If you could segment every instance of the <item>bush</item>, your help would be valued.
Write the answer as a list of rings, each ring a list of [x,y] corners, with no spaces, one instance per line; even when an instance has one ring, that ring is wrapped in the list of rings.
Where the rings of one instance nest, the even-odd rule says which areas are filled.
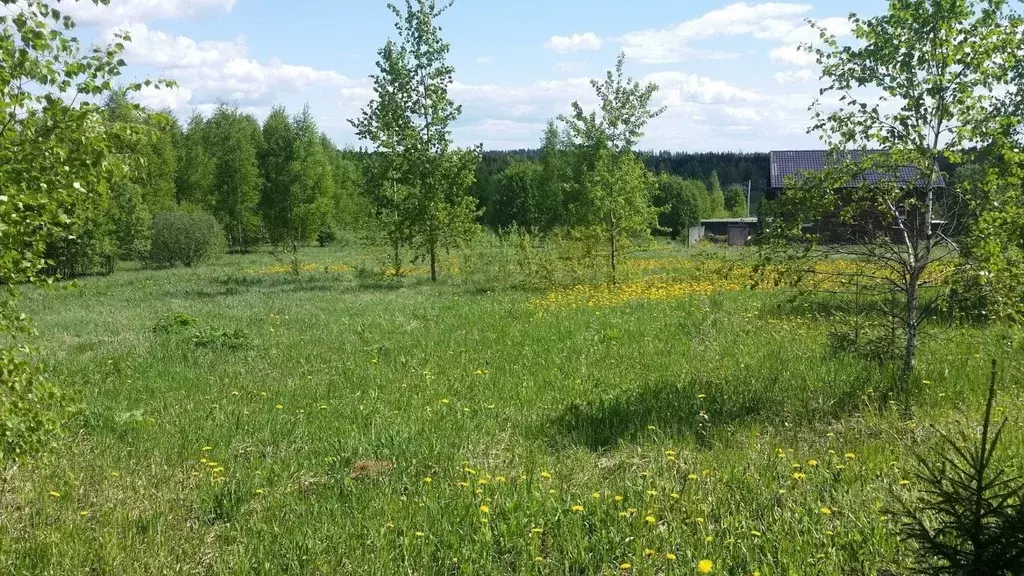
[[[49,243],[46,248],[45,257],[48,262],[45,272],[49,275],[69,279],[94,275],[108,275],[114,272],[116,265],[116,247],[110,226],[101,217],[92,214],[83,216],[79,223],[65,230],[62,235]]]
[[[316,240],[320,247],[326,247],[337,242],[337,234],[333,227],[325,226],[317,233]]]
[[[2,348],[0,352],[0,467],[27,456],[34,456],[54,440],[60,430],[60,420],[59,411],[63,403],[61,395],[56,387],[45,375],[40,366],[29,359],[24,349]]]
[[[212,215],[201,211],[193,212],[163,212],[155,214],[153,220],[152,242],[149,258],[150,264],[157,267],[168,267],[179,266],[191,267],[202,262],[217,250],[221,250],[225,244],[223,231]]]

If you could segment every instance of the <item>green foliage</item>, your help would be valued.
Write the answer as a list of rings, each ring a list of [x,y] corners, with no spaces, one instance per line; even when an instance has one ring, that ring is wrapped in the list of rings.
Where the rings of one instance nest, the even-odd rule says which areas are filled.
[[[153,327],[153,332],[159,334],[169,334],[198,324],[198,319],[183,313],[177,313],[173,314],[166,314],[159,319]]]
[[[571,187],[568,209],[573,225],[599,229],[608,251],[609,280],[616,283],[617,259],[630,242],[649,238],[650,230],[656,226],[658,210],[651,205],[654,190],[653,177],[632,150],[649,122],[664,112],[664,108],[652,110],[650,102],[658,88],[655,83],[642,84],[624,75],[625,54],[621,53],[617,59],[615,69],[607,72],[604,82],[592,80],[591,84],[599,101],[599,111],[585,112],[579,102],[572,102],[573,115],[559,117],[566,125],[565,139],[570,147],[572,160],[571,171],[576,186]]]
[[[404,10],[393,4],[387,5],[395,16],[399,42],[388,41],[379,51],[378,74],[373,75],[375,96],[363,111],[359,119],[351,121],[359,136],[374,143],[378,153],[370,167],[369,183],[381,229],[394,248],[396,273],[400,266],[399,250],[402,245],[409,244],[417,256],[429,259],[431,279],[436,280],[438,251],[459,246],[472,236],[478,212],[474,200],[465,193],[474,180],[480,149],[458,150],[452,148],[450,126],[461,114],[461,108],[450,99],[448,90],[453,81],[454,69],[446,61],[450,47],[442,38],[436,21],[451,5],[438,6],[435,0],[406,0]]]
[[[700,225],[702,200],[706,189],[701,181],[685,180],[677,176],[666,174],[662,174],[657,177],[657,192],[654,198],[653,205],[661,210],[658,216],[658,223],[660,228],[667,230],[674,239],[684,235],[688,238],[688,228]]]
[[[176,197],[179,204],[191,204],[212,212],[214,205],[214,159],[207,150],[206,122],[200,113],[194,113],[190,118],[179,149],[177,164],[180,168],[176,174]]]
[[[723,218],[729,216],[726,207],[725,198],[717,172],[712,172],[707,187],[707,197],[704,207],[704,218]]]
[[[0,469],[5,468],[15,461],[38,454],[52,444],[61,429],[61,414],[65,407],[65,400],[57,387],[32,357],[27,349],[2,347],[0,351]]]
[[[264,122],[262,130],[263,147],[260,154],[259,163],[263,184],[260,205],[270,241],[276,245],[292,239],[292,181],[294,174],[291,168],[295,153],[295,127],[283,106],[275,106]]]
[[[152,217],[143,199],[140,186],[126,179],[111,183],[110,200],[110,219],[117,258],[124,260],[141,260],[150,252],[150,236],[152,225]]]
[[[998,423],[994,412],[997,378],[997,361],[993,360],[987,403],[979,434],[974,426],[965,427],[957,437],[939,432],[942,442],[938,450],[918,456],[916,477],[924,487],[921,499],[903,503],[904,537],[917,545],[917,574],[947,576],[1015,575],[1024,574],[1024,480],[1003,457],[1000,451],[1006,419]]]
[[[822,65],[823,96],[838,95],[840,106],[825,109],[816,102],[813,127],[831,147],[832,156],[824,173],[793,177],[784,195],[769,208],[762,264],[805,271],[809,263],[840,256],[866,263],[859,278],[873,281],[880,302],[891,302],[885,295],[897,295],[893,305],[879,308],[882,314],[900,324],[903,337],[902,392],[907,393],[915,365],[919,330],[938,308],[941,294],[932,288],[934,263],[954,253],[952,222],[940,220],[942,207],[953,204],[949,196],[956,193],[943,186],[940,167],[944,161],[962,162],[970,159],[966,151],[971,144],[998,142],[1004,135],[1006,126],[1020,126],[1024,117],[1003,105],[992,86],[1008,84],[1021,42],[1022,21],[1003,0],[903,0],[891,3],[886,14],[866,19],[850,15],[855,42],[849,47],[821,29],[820,48],[807,47]],[[902,169],[915,171],[917,180],[909,184],[891,176]],[[861,98],[860,88],[877,88],[884,96]],[[880,146],[885,153],[866,152]],[[804,223],[819,224],[805,229]]]
[[[224,233],[216,219],[208,213],[200,211],[185,212],[184,211],[156,213],[153,218],[152,242],[148,262],[155,267],[168,267],[179,266],[192,267],[206,260],[225,245]]]
[[[222,226],[231,249],[244,252],[253,248],[263,237],[263,224],[258,212],[259,194],[262,185],[257,159],[261,144],[260,129],[254,118],[243,114],[235,107],[220,105],[208,122],[204,132],[205,140],[214,165],[212,187],[214,197],[213,212]]]
[[[543,169],[539,164],[530,162],[514,162],[496,177],[495,195],[490,198],[484,213],[485,223],[496,230],[515,226],[530,230],[543,229],[550,216],[544,213],[542,207],[543,198],[542,179]]]
[[[289,240],[306,243],[314,240],[319,231],[331,224],[335,201],[333,197],[335,193],[332,166],[329,157],[329,151],[325,149],[317,127],[308,106],[294,119],[294,154],[292,162],[288,167],[290,186],[287,208],[290,213],[288,218],[291,228]]]
[[[742,187],[734,185],[726,189],[724,196],[724,207],[729,216],[735,218],[747,217],[748,213],[746,195],[746,190]]]

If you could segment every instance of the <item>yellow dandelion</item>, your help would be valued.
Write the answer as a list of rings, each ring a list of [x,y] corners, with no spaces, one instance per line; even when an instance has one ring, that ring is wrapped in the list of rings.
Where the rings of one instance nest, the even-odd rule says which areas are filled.
[[[699,477],[695,474],[692,473],[687,476],[688,480],[694,481],[699,479]]]
[[[601,498],[601,494],[599,492],[595,492],[592,494],[592,498],[595,499],[599,499]]]
[[[704,394],[699,394],[695,397],[697,397],[697,399],[705,399],[706,397],[706,395]]]
[[[848,460],[852,460],[856,459],[856,455],[854,453],[850,452],[848,453],[847,453],[843,456]]]
[[[808,466],[815,467],[818,465],[818,461],[814,459],[812,459],[808,461]]]
[[[801,472],[796,472],[792,474],[792,476],[795,480],[800,481],[804,480],[806,478],[806,474],[805,474]]]
[[[697,572],[701,574],[707,574],[712,572],[714,565],[712,561],[704,559],[700,561],[697,566]]]
[[[653,556],[657,554],[655,550],[648,548],[644,550],[643,555],[648,558]]]
[[[632,565],[629,563],[623,563],[618,567],[622,570],[628,570],[632,568]]]
[[[442,404],[449,404],[450,402],[451,401],[447,398],[444,398],[440,400],[441,405]]]
[[[422,532],[418,531],[416,533],[415,531],[415,536],[418,537],[423,537],[426,535]]]
[[[827,516],[832,514],[832,510],[827,507],[823,507],[819,510],[821,514]]]
[[[624,499],[625,498],[621,495],[616,495],[613,499],[617,502],[622,502]]]
[[[489,506],[485,505],[481,505],[479,509],[481,513],[487,514],[490,511]]]
[[[55,491],[51,491],[47,494],[51,497],[56,498],[60,498],[61,496],[62,495],[58,492]]]
[[[674,553],[668,552],[666,553],[665,554],[665,559],[671,561],[675,561],[677,557]]]
[[[424,482],[429,484],[433,482],[433,480],[430,476],[424,478]]]
[[[584,507],[581,505],[574,505],[571,507],[571,511],[579,513],[584,511]]]
[[[534,561],[538,563],[542,563],[546,560],[542,557],[539,556],[535,558]]]
[[[654,524],[658,521],[657,520],[654,516],[648,515],[645,519],[646,522],[650,524]]]
[[[545,479],[549,479],[552,477],[550,473],[546,471],[542,471],[540,474],[541,477]]]
[[[79,515],[82,517],[86,517],[90,515],[90,511],[86,510],[84,510],[79,513]]]
[[[908,480],[904,479],[899,481],[899,485],[902,486],[907,486],[911,484],[912,483]]]
[[[279,404],[277,404],[276,406],[275,404],[275,409],[281,410],[282,408],[283,410],[283,405]]]

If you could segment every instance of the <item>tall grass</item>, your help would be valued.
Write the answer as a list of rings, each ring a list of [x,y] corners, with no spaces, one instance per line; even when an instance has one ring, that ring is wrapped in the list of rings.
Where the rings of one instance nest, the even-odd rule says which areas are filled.
[[[28,299],[49,367],[80,406],[57,453],[4,472],[0,502],[0,572],[14,574],[612,574],[693,574],[704,559],[720,574],[871,574],[904,571],[910,556],[885,512],[895,492],[906,495],[910,454],[928,433],[925,424],[943,424],[963,405],[984,399],[986,363],[995,354],[1008,369],[1001,410],[1021,409],[1021,331],[1013,328],[946,328],[921,351],[921,386],[913,422],[877,399],[887,377],[875,364],[825,350],[830,319],[788,304],[781,293],[743,289],[662,299],[626,298],[612,305],[538,306],[540,288],[511,289],[497,281],[485,291],[466,271],[446,274],[436,286],[414,274],[383,288],[349,271],[374,265],[374,254],[304,250],[302,274],[278,273],[269,254],[226,257],[193,270],[135,271],[82,281],[77,289],[32,293]],[[669,248],[643,258],[661,263],[637,265],[639,275],[672,275],[676,260],[688,274],[711,275],[714,269],[692,267],[696,254]],[[194,331],[243,335],[239,346],[197,346]],[[173,330],[153,330],[169,313],[195,318],[196,324]],[[1005,445],[1020,459],[1022,435],[1011,430]]]

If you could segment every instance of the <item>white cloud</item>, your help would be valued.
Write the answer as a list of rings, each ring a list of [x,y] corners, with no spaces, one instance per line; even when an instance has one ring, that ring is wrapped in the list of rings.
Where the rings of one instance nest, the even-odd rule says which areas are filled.
[[[802,69],[798,70],[789,70],[776,73],[773,77],[776,83],[781,84],[789,84],[805,82],[809,81],[812,77],[813,73],[811,69]]]
[[[62,9],[75,18],[78,22],[87,24],[96,23],[107,25],[121,25],[134,22],[147,22],[157,20],[176,20],[190,18],[212,11],[231,12],[237,0],[111,0],[109,6],[97,5],[87,1],[67,3],[66,9],[62,3]]]
[[[689,103],[706,104],[713,104],[733,102],[756,102],[762,99],[757,93],[737,87],[725,82],[691,74],[676,72],[661,72],[647,75],[643,81],[657,83],[660,89],[656,97],[658,104],[671,107]]]
[[[627,55],[648,63],[676,63],[700,53],[692,48],[693,41],[720,36],[752,35],[761,39],[780,39],[797,27],[794,20],[810,11],[812,7],[808,4],[776,3],[749,4],[745,2],[738,2],[708,13],[698,18],[686,21],[672,27],[661,29],[651,29],[627,33],[618,39]]]
[[[168,88],[166,87],[160,88],[152,86],[143,88],[136,95],[136,99],[139,104],[148,108],[160,110],[167,109],[174,111],[181,109],[188,104],[192,97],[192,91],[187,88],[180,87]]]
[[[312,86],[351,86],[356,84],[336,71],[322,70],[307,66],[287,64],[275,59],[264,62],[249,58],[247,44],[240,38],[234,41],[196,41],[190,38],[149,29],[145,24],[136,24],[129,27],[133,41],[126,46],[125,59],[130,65],[145,65],[160,69],[163,76],[177,81],[190,97],[196,96],[201,104],[220,98],[242,101],[255,100],[281,93],[301,91]],[[180,102],[180,96],[172,102],[182,106],[191,99]]]
[[[809,66],[815,64],[817,59],[814,54],[800,49],[799,45],[786,45],[775,48],[771,51],[769,56],[772,62],[783,64],[799,66]]]
[[[545,43],[545,47],[560,53],[580,51],[592,51],[599,50],[604,42],[594,32],[587,32],[582,34],[577,33],[570,36],[553,36]]]

